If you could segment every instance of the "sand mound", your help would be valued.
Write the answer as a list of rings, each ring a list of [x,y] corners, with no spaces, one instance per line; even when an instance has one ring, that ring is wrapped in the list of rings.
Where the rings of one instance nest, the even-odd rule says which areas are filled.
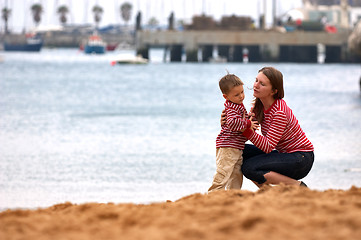
[[[220,191],[209,194],[194,194],[180,199],[174,202],[157,203],[144,205],[128,204],[109,204],[90,203],[78,205],[67,203],[55,205],[46,209],[28,210],[8,210],[0,213],[0,239],[4,240],[11,239],[72,239],[76,240],[89,239],[168,239],[188,239],[268,239],[296,239],[360,239],[361,233],[361,188],[353,187],[346,191],[341,190],[313,191],[304,188],[284,186],[263,188],[257,192],[239,191]]]

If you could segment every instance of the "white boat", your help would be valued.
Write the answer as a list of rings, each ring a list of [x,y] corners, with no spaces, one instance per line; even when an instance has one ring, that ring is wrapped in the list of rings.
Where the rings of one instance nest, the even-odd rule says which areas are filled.
[[[213,57],[209,59],[209,62],[212,63],[225,63],[227,62],[227,58],[225,57],[219,56],[215,56],[217,57]]]
[[[148,59],[144,58],[140,55],[135,56],[131,55],[120,55],[112,60],[112,65],[119,64],[147,64],[149,62]]]

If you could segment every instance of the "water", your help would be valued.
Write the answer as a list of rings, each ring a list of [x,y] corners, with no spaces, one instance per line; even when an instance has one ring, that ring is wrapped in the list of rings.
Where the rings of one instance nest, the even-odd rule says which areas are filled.
[[[197,192],[204,193],[210,186],[215,169],[215,139],[220,130],[219,121],[223,105],[223,99],[218,88],[218,81],[227,71],[237,74],[245,82],[246,88],[245,106],[249,109],[252,98],[252,85],[258,70],[265,65],[275,66],[283,72],[285,80],[285,99],[296,115],[302,127],[314,145],[316,161],[311,172],[304,180],[312,189],[323,190],[330,188],[347,189],[353,185],[361,187],[361,97],[359,85],[361,70],[359,65],[347,64],[303,64],[225,63],[221,64],[191,63],[162,63],[163,52],[153,49],[150,54],[152,61],[147,65],[123,65],[111,66],[110,62],[115,53],[101,56],[88,56],[74,49],[44,49],[39,53],[0,53],[5,60],[0,67],[0,209],[44,207],[67,201],[75,203],[94,202],[123,202],[146,203],[177,199]],[[256,187],[249,181],[244,180],[244,190],[256,191]]]

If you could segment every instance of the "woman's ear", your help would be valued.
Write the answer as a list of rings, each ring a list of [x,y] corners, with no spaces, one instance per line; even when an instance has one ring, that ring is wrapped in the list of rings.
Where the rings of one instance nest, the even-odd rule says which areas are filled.
[[[271,90],[273,91],[273,96],[275,96],[278,92],[278,90],[276,89]]]

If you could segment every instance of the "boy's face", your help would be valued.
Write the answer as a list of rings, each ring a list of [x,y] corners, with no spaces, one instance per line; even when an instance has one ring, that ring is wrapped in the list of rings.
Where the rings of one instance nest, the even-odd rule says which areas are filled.
[[[225,99],[230,101],[236,104],[242,104],[245,97],[244,92],[243,85],[239,85],[232,88],[228,93],[229,94],[223,94],[223,95]]]

